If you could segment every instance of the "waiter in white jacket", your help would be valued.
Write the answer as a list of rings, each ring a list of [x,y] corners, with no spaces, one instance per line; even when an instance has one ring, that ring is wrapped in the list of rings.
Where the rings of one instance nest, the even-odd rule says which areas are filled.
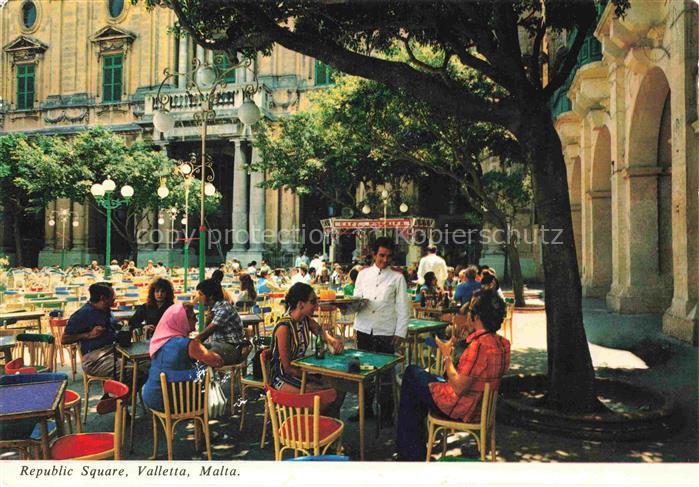
[[[437,247],[431,244],[427,249],[427,254],[420,260],[417,273],[417,276],[420,283],[424,283],[424,277],[427,272],[434,272],[439,287],[443,288],[448,275],[448,270],[446,262],[443,258],[437,255]]]
[[[402,273],[389,267],[395,246],[389,237],[380,237],[373,243],[373,265],[360,271],[355,284],[354,297],[364,298],[367,302],[356,315],[354,325],[357,336],[357,346],[361,350],[391,354],[398,350],[406,337],[411,308],[405,280]],[[390,388],[383,388],[379,402],[381,406],[381,421],[389,424],[393,416],[393,398]],[[368,389],[365,398],[366,417],[373,417],[373,391]],[[355,422],[358,418],[358,414],[349,419]]]

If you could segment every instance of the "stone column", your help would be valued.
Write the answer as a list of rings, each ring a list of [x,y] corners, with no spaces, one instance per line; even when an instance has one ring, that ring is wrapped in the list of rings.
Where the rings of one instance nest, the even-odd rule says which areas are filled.
[[[91,227],[91,217],[89,209],[89,202],[82,203],[75,201],[72,204],[72,210],[75,212],[76,218],[79,223],[78,227],[74,228],[73,235],[71,255],[71,259],[67,259],[67,263],[70,265],[77,263],[87,264],[92,260],[99,260],[99,256],[95,250],[94,245],[91,246],[89,239]]]
[[[625,210],[620,219],[620,225],[627,238],[628,245],[621,250],[627,264],[627,272],[621,275],[619,281],[621,287],[613,299],[613,309],[622,312],[660,312],[667,307],[672,290],[666,289],[659,278],[658,255],[658,211],[657,196],[658,176],[660,169],[657,165],[651,166],[632,165],[621,170],[622,197],[625,201]]]
[[[283,189],[280,194],[281,202],[280,231],[281,249],[285,252],[294,253],[298,250],[297,247],[296,236],[294,230],[298,228],[298,216],[296,199],[299,197],[287,189]]]
[[[186,33],[182,33],[179,38],[179,44],[178,71],[183,72],[189,70],[189,54],[188,50],[189,44],[189,37]],[[179,89],[186,89],[186,76],[178,76],[177,84]]]
[[[699,341],[699,244],[699,163],[699,122],[696,117],[699,106],[699,99],[696,88],[696,69],[699,47],[696,40],[698,36],[699,8],[694,1],[671,3],[669,18],[674,19],[670,29],[672,42],[671,47],[673,54],[669,62],[673,76],[669,81],[671,92],[671,111],[674,124],[672,131],[672,246],[674,291],[671,305],[665,312],[663,318],[663,331],[684,341],[697,345]]]
[[[246,235],[248,228],[248,197],[247,172],[245,167],[247,163],[247,157],[241,140],[235,140],[234,171],[233,186],[232,209],[233,251],[244,251],[248,240]]]
[[[196,45],[196,57],[203,65],[206,61],[205,49],[201,45]]]
[[[618,311],[619,301],[618,297],[623,289],[623,277],[627,272],[627,263],[625,249],[628,245],[628,236],[624,227],[621,223],[621,218],[626,210],[626,199],[621,197],[624,193],[623,180],[620,172],[624,165],[624,159],[626,138],[625,134],[626,126],[625,117],[620,114],[626,114],[625,89],[625,68],[622,60],[611,63],[609,68],[610,104],[609,112],[617,115],[611,117],[611,122],[609,126],[612,164],[611,175],[611,191],[612,244],[612,285],[606,299],[607,305],[610,309]]]
[[[583,281],[583,294],[587,297],[603,297],[610,289],[612,271],[611,226],[611,191],[589,191],[586,195],[586,203],[587,217],[590,223],[585,235],[589,253],[584,264],[586,271]]]
[[[74,201],[72,204],[72,209],[75,214],[75,218],[78,222],[78,226],[73,231],[72,249],[76,250],[84,250],[86,246],[87,218],[86,220],[86,209],[83,204]]]
[[[264,249],[265,216],[266,210],[265,189],[258,186],[265,181],[265,176],[263,172],[256,171],[251,173],[250,180],[250,220],[249,224],[250,232],[250,250],[260,252]],[[257,161],[259,154],[257,150],[253,146],[251,158],[253,164]]]

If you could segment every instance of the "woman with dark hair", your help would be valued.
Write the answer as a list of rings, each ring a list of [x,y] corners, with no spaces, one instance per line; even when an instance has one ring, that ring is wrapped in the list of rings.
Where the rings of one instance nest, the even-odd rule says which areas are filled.
[[[211,274],[211,279],[218,282],[222,287],[223,296],[226,301],[232,304],[235,304],[232,296],[227,290],[223,288],[222,283],[224,277],[224,273],[221,269],[217,269]]]
[[[438,287],[435,273],[431,271],[424,274],[424,284],[419,289],[415,297],[415,302],[428,307],[435,305],[439,298],[440,291]]]
[[[236,364],[244,360],[247,356],[250,344],[246,337],[242,322],[235,307],[225,300],[222,288],[219,282],[208,278],[197,285],[197,301],[209,306],[210,312],[207,319],[207,326],[197,338],[203,342],[210,336],[212,341],[206,345],[222,357],[225,365]]]
[[[147,302],[137,307],[134,314],[129,320],[129,329],[133,331],[142,327],[147,336],[151,334],[167,309],[174,303],[174,290],[172,284],[169,280],[162,278],[157,278],[150,284],[148,292]]]
[[[321,333],[325,342],[333,353],[340,353],[343,349],[343,342],[323,329],[312,317],[318,305],[318,299],[312,287],[304,283],[296,283],[289,290],[285,298],[287,308],[286,312],[279,320],[275,326],[273,333],[270,354],[270,383],[272,387],[281,391],[298,393],[301,389],[301,371],[298,367],[291,365],[293,361],[306,355],[315,336]],[[338,393],[332,405],[326,403],[321,407],[330,409],[326,413],[337,416],[344,397],[344,393]],[[331,388],[329,384],[310,377],[306,385],[306,392]]]
[[[241,274],[240,279],[240,286],[241,292],[238,296],[238,301],[248,302],[252,302],[254,303],[257,297],[257,292],[252,277],[248,274]]]
[[[483,270],[481,276],[480,284],[483,289],[493,289],[504,301],[504,297],[494,270],[490,268]]]
[[[398,459],[402,461],[424,461],[426,456],[426,435],[425,420],[429,410],[456,420],[472,423],[480,421],[480,408],[485,384],[488,383],[497,388],[501,378],[510,367],[510,342],[496,333],[500,328],[506,313],[506,305],[493,289],[484,289],[476,292],[470,302],[462,307],[454,319],[457,336],[467,334],[467,347],[459,359],[458,365],[454,366],[452,355],[456,335],[446,342],[435,339],[445,363],[445,378],[431,374],[413,364],[408,367],[403,375],[396,444]]]

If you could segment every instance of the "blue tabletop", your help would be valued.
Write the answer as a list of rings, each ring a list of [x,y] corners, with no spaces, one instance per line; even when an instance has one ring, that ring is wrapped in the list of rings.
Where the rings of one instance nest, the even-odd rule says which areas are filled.
[[[62,394],[66,381],[51,381],[49,382],[38,382],[22,384],[4,385],[0,387],[0,418],[7,415],[28,414],[35,412],[39,413],[53,410],[56,406],[57,395]]]

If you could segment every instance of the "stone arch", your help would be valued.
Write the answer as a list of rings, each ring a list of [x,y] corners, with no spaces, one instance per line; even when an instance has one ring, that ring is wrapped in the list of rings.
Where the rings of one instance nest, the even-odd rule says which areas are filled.
[[[597,132],[593,146],[593,151],[592,170],[590,176],[590,187],[592,191],[611,191],[611,136],[608,128],[605,126],[595,132]]]
[[[636,94],[633,104],[633,110],[629,126],[629,131],[627,139],[627,159],[629,167],[657,166],[658,140],[661,121],[666,99],[670,96],[670,89],[666,76],[660,68],[656,67],[647,72]]]
[[[628,128],[625,165],[620,173],[624,179],[625,196],[628,200],[624,215],[620,215],[628,234],[629,245],[624,250],[628,264],[628,275],[622,277],[628,287],[627,294],[632,297],[626,310],[631,312],[664,310],[670,303],[673,289],[672,264],[672,228],[671,159],[670,123],[671,117],[670,103],[671,93],[666,74],[658,67],[654,67],[645,74],[633,99],[632,110]],[[647,298],[653,296],[653,305],[647,303]]]

